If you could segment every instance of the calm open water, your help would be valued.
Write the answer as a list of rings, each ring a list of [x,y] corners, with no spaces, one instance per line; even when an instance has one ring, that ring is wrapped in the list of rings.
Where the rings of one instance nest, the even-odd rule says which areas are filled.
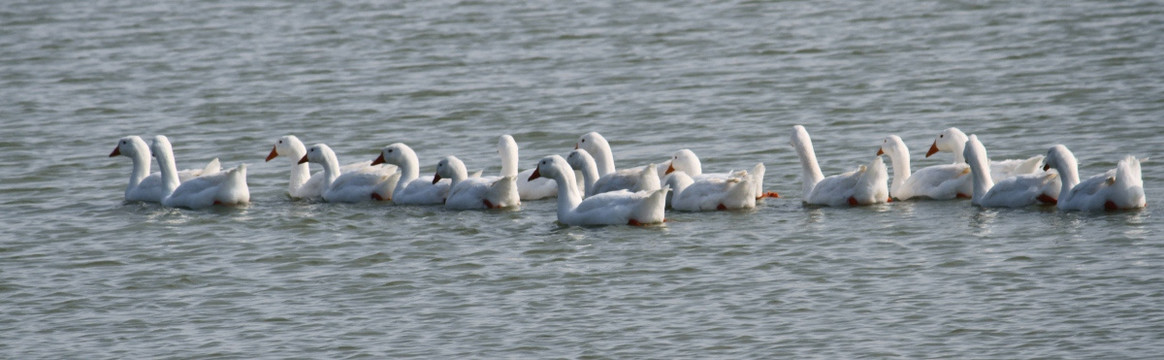
[[[886,358],[1159,358],[1164,354],[1164,227],[1154,214],[1164,196],[1161,135],[1164,131],[1164,5],[1157,1],[584,1],[423,1],[99,1],[16,0],[0,5],[0,205],[0,358]],[[620,167],[664,160],[676,149],[692,148],[714,172],[767,163],[766,187],[784,194],[748,212],[668,213],[671,222],[659,227],[568,227],[555,223],[554,201],[527,202],[518,211],[454,212],[434,208],[294,202],[285,196],[289,159],[262,162],[277,137],[288,134],[333,146],[343,163],[375,158],[380,147],[400,140],[416,148],[427,174],[441,155],[457,154],[472,168],[497,172],[496,137],[511,132],[522,147],[523,169],[547,154],[568,152],[579,135],[593,129],[609,137]],[[799,165],[786,137],[795,123],[811,131],[826,176],[868,161],[885,135],[898,133],[912,149],[915,168],[952,161],[950,153],[922,159],[935,133],[951,125],[979,135],[993,158],[1028,157],[1063,142],[1079,156],[1083,177],[1107,170],[1124,154],[1154,157],[1142,169],[1150,208],[1110,214],[1061,213],[1052,209],[982,210],[964,201],[917,201],[854,209],[804,208],[799,202]],[[130,160],[106,157],[120,136],[131,135],[169,135],[181,168],[195,167],[216,156],[228,167],[248,162],[253,205],[244,208],[192,211],[121,202]]]

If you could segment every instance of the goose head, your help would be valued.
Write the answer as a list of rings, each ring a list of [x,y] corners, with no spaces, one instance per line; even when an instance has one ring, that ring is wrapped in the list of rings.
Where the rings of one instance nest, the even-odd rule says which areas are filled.
[[[1065,146],[1061,144],[1058,144],[1051,147],[1048,151],[1044,159],[1043,171],[1054,169],[1062,171],[1077,161],[1076,160],[1072,152]]]
[[[281,155],[294,157],[305,152],[306,151],[303,143],[294,135],[288,135],[282,137],[277,140],[265,161],[269,162],[271,160]]]
[[[165,135],[156,135],[152,141],[149,147],[152,156],[159,159],[159,161],[164,161],[164,157],[172,157],[172,144]]]
[[[568,154],[566,161],[568,163],[569,167],[575,170],[583,170],[587,165],[593,166],[594,162],[593,157],[589,153],[589,152],[583,149],[575,149]]]
[[[508,154],[518,154],[518,146],[514,138],[510,135],[506,134],[499,137],[498,143],[497,145],[499,153],[503,155]]]
[[[807,149],[812,150],[812,143],[811,138],[806,129],[801,125],[795,125],[792,133],[790,136],[790,140],[789,144],[795,148],[798,152],[802,149]]]
[[[539,161],[533,172],[528,179],[531,181],[535,179],[543,177],[550,178],[557,178],[563,176],[561,172],[569,168],[569,165],[565,159],[558,155],[551,155],[545,157]]]
[[[940,151],[951,152],[957,154],[968,140],[967,135],[960,130],[954,127],[951,127],[938,134],[925,156],[928,157]]]
[[[609,149],[610,147],[606,139],[600,134],[596,132],[590,132],[581,136],[575,144],[575,149],[584,149],[592,154],[596,153],[600,149]]]
[[[321,164],[326,164],[329,157],[334,157],[334,153],[330,147],[322,143],[314,145],[307,149],[306,154],[302,156],[298,162],[300,164],[309,162]]]
[[[879,156],[887,154],[892,157],[901,154],[908,154],[908,149],[900,137],[896,135],[888,135],[883,141],[875,155]]]
[[[108,157],[125,156],[133,158],[143,154],[143,152],[148,151],[149,147],[139,136],[127,136],[120,139],[119,140],[117,145]]]
[[[972,167],[977,166],[984,171],[989,171],[989,162],[987,153],[982,143],[978,139],[976,135],[970,134],[968,138],[962,153],[967,163],[972,165]]]
[[[381,150],[380,154],[370,165],[378,165],[386,163],[400,166],[404,161],[406,151],[411,153],[411,149],[406,145],[402,143],[395,143],[385,147]]]
[[[684,172],[692,176],[697,176],[702,174],[701,167],[701,163],[697,155],[692,151],[688,149],[681,149],[673,155],[669,165],[664,174],[671,174],[672,172],[679,171]]]
[[[456,174],[466,174],[467,172],[466,168],[463,162],[454,156],[448,156],[438,161],[436,171],[433,177],[433,184],[436,184],[440,180],[444,178],[456,179]]]

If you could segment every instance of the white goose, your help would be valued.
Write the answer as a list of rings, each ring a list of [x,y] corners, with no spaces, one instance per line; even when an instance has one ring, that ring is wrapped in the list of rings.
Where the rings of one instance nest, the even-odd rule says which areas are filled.
[[[559,184],[557,201],[557,216],[559,222],[570,225],[618,225],[622,224],[639,225],[651,224],[664,222],[664,196],[670,188],[665,187],[657,190],[634,192],[623,190],[604,193],[583,199],[577,188],[573,173],[565,159],[557,155],[551,155],[540,160],[530,179],[545,177],[553,179]]]
[[[157,135],[151,145],[151,149],[161,168],[162,183],[172,185],[166,186],[165,195],[161,203],[168,207],[179,207],[197,209],[209,207],[215,205],[244,205],[249,203],[249,190],[246,180],[246,164],[241,164],[236,168],[194,178],[179,184],[177,180],[178,176],[176,169],[170,142],[165,136]]]
[[[529,169],[518,173],[518,145],[511,135],[506,134],[501,136],[498,143],[498,151],[501,156],[502,163],[501,176],[515,176],[517,189],[521,200],[535,200],[557,196],[557,186],[554,180],[545,178],[532,180],[527,179],[534,169]]]
[[[992,181],[997,182],[1009,177],[1022,174],[1032,174],[1038,172],[1043,158],[1041,154],[1025,159],[1012,159],[995,161],[987,160],[990,168]],[[955,164],[963,164],[967,162],[963,155],[967,140],[967,135],[959,129],[952,127],[941,132],[935,139],[926,155],[927,158],[940,151],[953,153],[955,157]]]
[[[582,179],[576,179],[580,188],[584,190],[583,198],[589,197],[593,195],[594,187],[594,183],[599,177],[597,168],[593,157],[585,149],[575,149],[568,154],[566,161],[571,168],[581,173]]]
[[[308,164],[299,162],[307,152],[305,145],[294,135],[287,135],[278,139],[266,159],[267,163],[280,155],[291,159],[290,179],[288,189],[289,197],[301,199],[321,199],[325,186],[325,175],[323,170],[312,175]],[[373,172],[391,170],[391,167],[374,167],[367,161],[343,165],[339,170],[341,174],[354,171]]]
[[[520,199],[516,186],[516,176],[507,176],[496,178],[469,178],[463,162],[454,156],[448,156],[438,162],[436,173],[433,178],[434,183],[446,177],[451,179],[451,186],[445,202],[446,208],[459,210],[474,209],[492,209],[520,206]]]
[[[341,173],[336,155],[332,149],[324,144],[316,144],[309,148],[304,156],[299,160],[298,164],[315,163],[323,166],[322,198],[328,202],[354,203],[375,200],[384,200],[392,198],[392,193],[400,177],[400,173],[391,168],[380,166]]]
[[[693,180],[697,181],[702,177],[715,177],[724,179],[734,177],[734,172],[730,173],[703,173],[700,158],[692,151],[688,149],[681,149],[674,154],[669,162],[669,165],[664,175],[670,174],[675,171],[681,171],[687,173]],[[768,197],[778,198],[779,194],[775,192],[767,192],[763,191],[763,180],[766,170],[765,165],[761,162],[755,165],[747,173],[751,175],[751,183],[754,188],[754,194],[757,200]]]
[[[1048,204],[1054,204],[1059,194],[1059,177],[1057,173],[1043,172],[1035,174],[1023,174],[1006,178],[996,183],[988,174],[988,156],[981,142],[972,134],[968,138],[963,154],[971,169],[973,180],[973,189],[972,204],[983,207],[1021,207],[1043,203]]]
[[[156,202],[160,203],[168,191],[163,183],[161,172],[150,174],[150,169],[152,152],[147,144],[139,136],[127,136],[119,140],[117,147],[111,152],[110,157],[123,156],[131,158],[133,166],[128,185],[125,191],[125,201],[131,201]],[[216,157],[208,163],[203,169],[190,169],[178,171],[176,181],[180,183],[201,175],[210,175],[218,172],[222,169],[219,161]],[[177,184],[172,184],[171,190],[177,187]]]
[[[581,136],[576,144],[574,149],[582,149],[588,151],[593,158],[600,177],[594,182],[593,191],[588,186],[586,193],[591,195],[616,190],[624,189],[634,192],[646,190],[654,190],[660,187],[660,169],[654,164],[646,166],[616,171],[614,165],[613,158],[609,144],[603,136],[596,132],[591,132]]]
[[[811,139],[802,125],[796,125],[791,136],[791,144],[797,152],[802,168],[803,183],[802,188],[802,198],[804,203],[812,205],[845,206],[867,205],[889,202],[887,182],[888,177],[885,165],[880,156],[875,157],[868,166],[862,165],[856,170],[824,178],[817,162]]]
[[[1062,177],[1060,195],[1057,205],[1060,210],[1071,210],[1088,211],[1134,209],[1146,207],[1146,198],[1143,187],[1140,164],[1141,160],[1129,155],[1118,162],[1116,168],[1097,175],[1080,182],[1078,172],[1078,163],[1072,152],[1062,145],[1055,145],[1047,152],[1045,169],[1055,168]]]
[[[876,155],[886,155],[890,158],[894,175],[890,191],[892,198],[899,200],[906,200],[916,197],[928,198],[938,200],[946,200],[958,198],[970,198],[973,192],[973,185],[969,165],[964,163],[936,165],[923,168],[911,173],[911,164],[907,147],[898,135],[889,135],[884,141]]]
[[[746,171],[739,171],[727,177],[709,176],[704,176],[694,179],[683,171],[673,171],[666,179],[665,184],[672,189],[673,193],[670,205],[674,210],[691,211],[726,210],[749,209],[754,208],[757,199],[755,195],[754,176],[750,176]]]
[[[380,155],[370,164],[375,165],[386,163],[398,166],[401,176],[390,199],[397,205],[437,205],[444,204],[451,185],[451,179],[443,179],[434,182],[432,176],[419,177],[419,162],[416,153],[408,146],[402,143],[394,143],[382,149]]]

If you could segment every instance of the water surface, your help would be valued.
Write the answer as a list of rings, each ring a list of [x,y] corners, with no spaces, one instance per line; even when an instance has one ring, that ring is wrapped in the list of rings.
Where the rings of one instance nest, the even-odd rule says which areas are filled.
[[[0,201],[6,210],[0,246],[0,355],[9,358],[864,358],[1148,358],[1164,356],[1164,252],[1155,201],[1164,197],[1164,170],[1151,160],[1142,168],[1150,208],[1110,214],[1062,213],[1053,209],[981,210],[964,201],[909,201],[856,209],[806,208],[799,203],[799,164],[786,139],[794,123],[808,127],[826,175],[869,161],[884,135],[899,134],[911,148],[915,167],[951,162],[951,154],[922,157],[936,133],[951,125],[979,135],[993,158],[1028,158],[1060,142],[1075,151],[1084,177],[1110,169],[1125,154],[1159,158],[1164,125],[1163,6],[1153,1],[953,1],[702,1],[582,2],[434,1],[392,4],[355,1],[46,1],[9,1],[0,12]],[[440,156],[456,154],[472,168],[497,172],[496,136],[512,133],[521,146],[524,169],[546,154],[565,154],[586,131],[601,131],[612,142],[619,167],[664,160],[676,149],[691,148],[713,172],[767,164],[766,187],[785,195],[745,212],[667,213],[671,222],[659,227],[568,227],[555,223],[554,201],[527,202],[517,211],[455,212],[432,207],[323,204],[290,200],[286,195],[288,159],[262,162],[276,138],[288,134],[331,145],[343,162],[370,160],[387,144],[404,141],[416,149],[427,174]],[[195,167],[216,156],[227,166],[248,163],[253,204],[245,208],[192,211],[121,202],[130,161],[106,156],[122,135],[169,135],[181,168]]]

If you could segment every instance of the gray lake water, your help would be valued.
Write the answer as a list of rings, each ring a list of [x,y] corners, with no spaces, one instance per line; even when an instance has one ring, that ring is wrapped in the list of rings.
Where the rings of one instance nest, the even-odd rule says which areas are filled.
[[[1161,136],[1164,132],[1164,5],[1157,1],[598,1],[574,2],[528,1],[105,1],[15,0],[0,5],[0,205],[0,358],[886,358],[1160,358],[1164,354],[1164,227],[1154,215],[1164,195]],[[288,134],[331,145],[344,163],[373,159],[386,144],[405,141],[418,151],[426,175],[440,156],[457,154],[472,168],[497,172],[496,137],[509,132],[520,142],[524,169],[546,154],[565,154],[586,131],[599,131],[611,140],[619,167],[664,160],[675,150],[688,147],[702,156],[705,169],[720,171],[767,163],[766,187],[783,195],[744,212],[670,213],[663,227],[569,227],[556,223],[554,201],[530,201],[516,211],[462,212],[378,204],[344,205],[294,201],[286,197],[288,158],[262,162],[277,137]],[[807,208],[800,204],[799,165],[787,139],[794,123],[811,131],[825,174],[835,174],[870,160],[884,135],[899,134],[911,148],[915,168],[949,162],[951,154],[922,157],[936,133],[951,125],[979,135],[994,159],[1039,155],[1058,142],[1075,150],[1084,177],[1110,169],[1125,154],[1154,157],[1142,168],[1149,208],[1106,214],[1065,213],[1045,208],[984,211],[964,201],[911,201],[854,209]],[[122,201],[130,160],[106,157],[122,135],[169,135],[181,169],[219,157],[227,167],[248,163],[251,206],[192,211]]]

